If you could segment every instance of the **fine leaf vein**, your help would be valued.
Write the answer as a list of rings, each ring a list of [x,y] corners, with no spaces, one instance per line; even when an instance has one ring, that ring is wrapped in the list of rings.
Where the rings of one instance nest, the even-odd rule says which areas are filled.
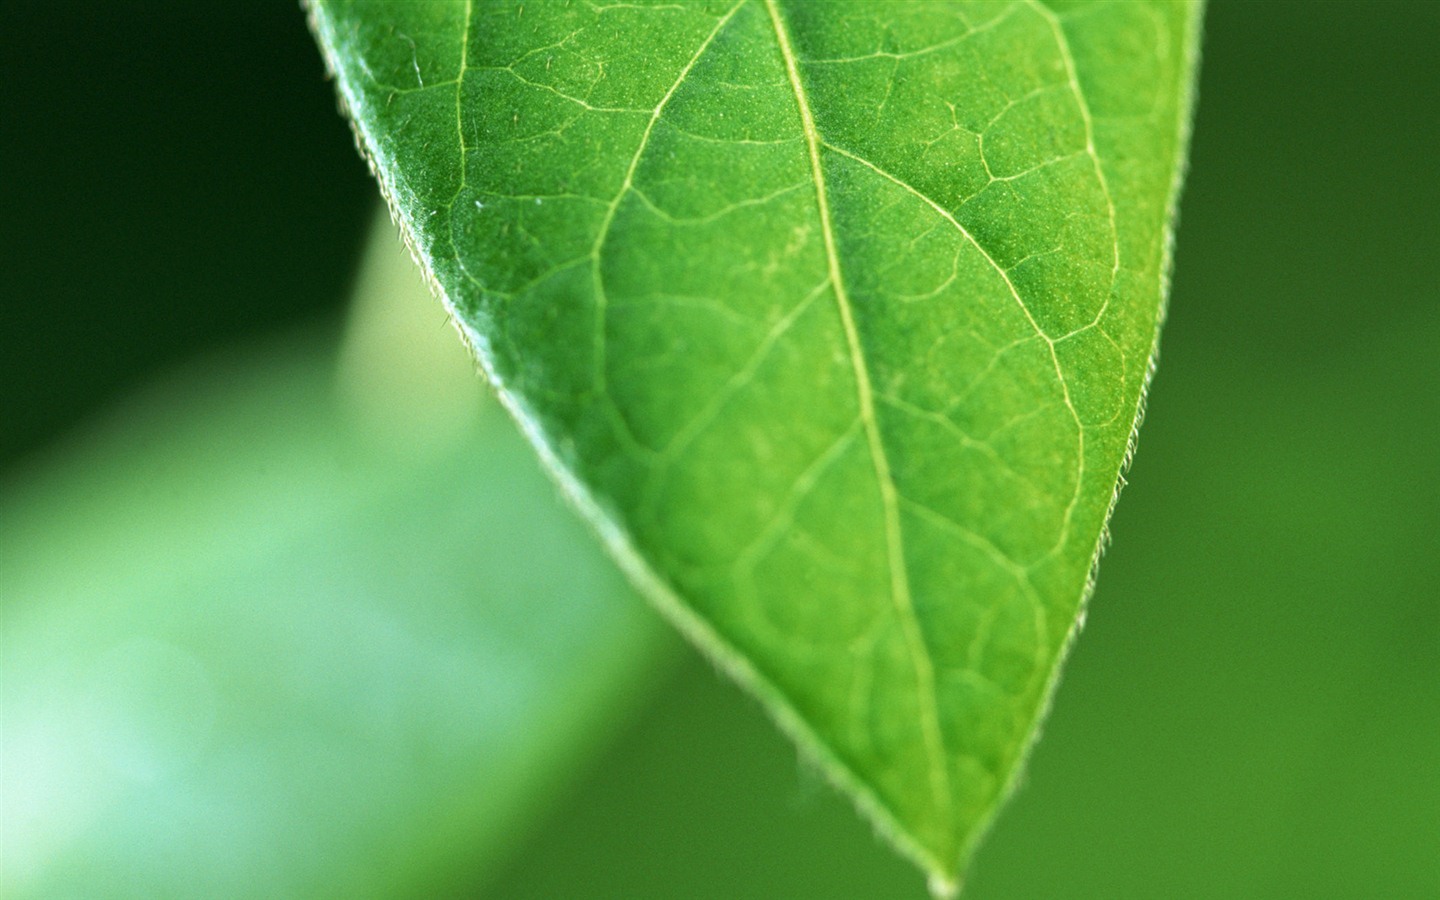
[[[1051,29],[1067,73],[1067,77],[1081,117],[1086,144],[1086,152],[1091,160],[1094,172],[1105,200],[1111,233],[1112,267],[1109,288],[1099,311],[1089,324],[1075,330],[1073,334],[1098,324],[1107,312],[1114,294],[1120,266],[1118,225],[1113,197],[1103,170],[1095,143],[1093,117],[1079,79],[1075,60],[1062,24],[1057,15],[1039,0],[1030,0],[1031,4],[1046,21]]]
[[[1035,333],[1046,345],[1064,402],[1077,430],[1077,469],[1074,489],[1063,516],[1060,534],[1050,552],[1051,556],[1060,551],[1067,539],[1073,512],[1079,498],[1083,482],[1085,447],[1085,429],[1073,400],[1055,346],[1056,340],[1048,335],[1034,317],[1007,271],[954,215],[933,199],[894,174],[863,157],[829,142],[824,142],[826,148],[867,168],[905,190],[923,202],[952,225],[984,258],[1003,280],[1009,292]]]
[[[740,0],[723,15],[701,43],[654,108],[644,129],[637,147],[628,164],[621,186],[608,206],[590,252],[591,268],[596,310],[594,372],[593,376],[597,391],[606,399],[605,406],[618,433],[626,439],[632,450],[642,451],[646,450],[634,437],[628,425],[609,399],[606,371],[606,321],[608,304],[601,264],[602,253],[622,201],[633,188],[634,176],[649,144],[655,128],[668,104],[712,43],[747,0]]]

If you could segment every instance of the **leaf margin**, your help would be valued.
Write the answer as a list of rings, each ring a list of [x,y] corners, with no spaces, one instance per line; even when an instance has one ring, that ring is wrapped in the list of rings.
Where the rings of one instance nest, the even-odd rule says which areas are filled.
[[[970,830],[954,861],[940,860],[917,839],[866,780],[840,759],[780,689],[704,618],[683,601],[645,559],[631,539],[578,477],[568,468],[523,397],[510,389],[495,368],[488,338],[466,322],[436,274],[436,267],[418,237],[419,227],[400,201],[400,187],[386,171],[395,167],[364,120],[365,101],[344,76],[335,32],[322,12],[328,0],[300,0],[337,95],[341,114],[350,125],[356,147],[375,181],[405,245],[488,384],[542,462],[542,466],[638,592],[707,659],[759,702],[765,713],[795,745],[804,759],[847,797],[885,840],[924,872],[931,893],[939,899],[959,896],[968,864],[1024,778],[1031,755],[1043,730],[1065,665],[1085,621],[1101,558],[1110,541],[1110,523],[1134,455],[1159,357],[1159,341],[1168,310],[1180,198],[1187,173],[1197,91],[1206,0],[1180,0],[1188,9],[1180,66],[1176,152],[1165,206],[1155,327],[1125,447],[1074,616],[1053,659],[1015,762],[989,808]],[[750,0],[737,0],[682,71],[647,124],[646,135],[690,69],[730,18]],[[759,0],[776,23],[778,41],[785,43],[776,0]],[[1053,21],[1054,13],[1044,0],[1027,0]],[[811,116],[800,92],[796,97],[807,121]],[[464,0],[468,25],[476,0]],[[786,53],[787,70],[793,65],[792,53]]]

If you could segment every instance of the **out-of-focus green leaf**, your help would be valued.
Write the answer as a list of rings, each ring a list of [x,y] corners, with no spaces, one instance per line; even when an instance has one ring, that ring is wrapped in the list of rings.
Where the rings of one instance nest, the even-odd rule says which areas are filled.
[[[568,512],[511,425],[482,395],[473,373],[390,232],[377,242],[339,367],[330,337],[316,334],[205,362],[146,395],[5,488],[0,508],[0,590],[3,594],[3,825],[0,879],[5,897],[368,897],[421,894],[452,876],[470,878],[509,842],[537,797],[640,689],[663,633]],[[406,307],[423,311],[418,333],[400,314]],[[426,397],[407,385],[422,373]]]
[[[373,3],[314,0],[313,23],[366,152],[407,232],[505,398],[632,575],[692,638],[747,684],[944,891],[952,889],[973,847],[1015,782],[1077,622],[1140,405],[1166,289],[1169,232],[1186,139],[1199,24],[1198,2],[810,3],[764,0],[677,3]]]

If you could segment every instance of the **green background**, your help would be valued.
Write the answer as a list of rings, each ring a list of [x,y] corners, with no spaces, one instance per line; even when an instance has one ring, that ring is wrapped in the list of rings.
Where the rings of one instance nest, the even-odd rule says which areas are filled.
[[[1173,298],[1150,409],[1088,620],[1025,784],[975,861],[966,897],[1430,897],[1440,895],[1440,430],[1440,283],[1435,85],[1440,84],[1440,15],[1432,3],[1216,3],[1209,14],[1191,173],[1182,208]],[[375,200],[298,12],[288,4],[9,4],[3,5],[3,244],[6,254],[0,352],[0,485],[11,486],[45,465],[86,421],[156,375],[201,351],[340,314]],[[657,668],[612,737],[563,782],[540,794],[499,867],[458,867],[446,878],[453,894],[505,897],[922,897],[922,886],[771,729],[757,708],[686,651],[674,669]],[[0,583],[0,603],[20,602]]]

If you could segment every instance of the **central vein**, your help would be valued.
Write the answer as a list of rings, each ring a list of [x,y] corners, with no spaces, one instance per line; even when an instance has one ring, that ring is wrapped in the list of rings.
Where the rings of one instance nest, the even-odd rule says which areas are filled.
[[[876,417],[873,391],[850,300],[841,273],[820,154],[821,141],[799,73],[797,59],[775,0],[765,0],[797,103],[807,144],[829,272],[854,371],[858,404],[880,492],[884,514],[891,593],[915,673],[920,699],[921,726],[930,763],[931,785],[936,807],[945,821],[950,819],[951,793],[936,699],[934,668],[916,617],[908,579],[897,493]]]

